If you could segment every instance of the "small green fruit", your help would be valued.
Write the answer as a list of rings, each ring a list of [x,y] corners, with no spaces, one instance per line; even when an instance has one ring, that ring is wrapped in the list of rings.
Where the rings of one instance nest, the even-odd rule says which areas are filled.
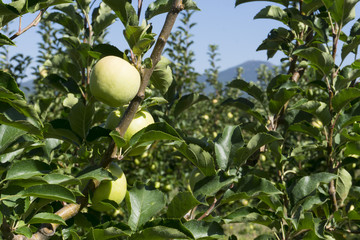
[[[206,177],[198,168],[195,168],[190,174],[188,186],[188,189],[191,191],[193,191],[196,183],[200,181]]]
[[[128,142],[130,141],[131,137],[139,131],[151,124],[154,123],[154,119],[150,113],[144,110],[143,110],[136,113],[126,132],[124,136],[125,141]],[[118,110],[114,110],[114,111],[110,113],[107,119],[105,124],[105,128],[112,130],[113,130],[117,127],[120,122],[121,116],[121,112]],[[131,156],[135,156],[140,155],[151,145],[146,145],[148,146],[142,146],[132,149],[130,153],[127,155]],[[126,149],[128,146],[123,147]]]
[[[106,56],[98,61],[93,68],[91,73],[90,80],[90,89],[93,96],[98,100],[110,106],[114,107],[118,107],[126,104],[134,98],[138,91],[140,86],[141,80],[140,75],[136,68],[122,58],[114,56]]]
[[[156,189],[160,188],[161,184],[160,182],[156,181],[154,185],[154,186]]]
[[[102,202],[104,200],[110,200],[115,202],[119,205],[125,197],[127,190],[127,183],[125,175],[119,166],[115,163],[111,163],[109,167],[109,171],[118,179],[112,181],[110,180],[105,180],[101,182],[99,186],[95,189],[94,194],[92,198],[92,208],[97,211],[109,211],[113,209]]]

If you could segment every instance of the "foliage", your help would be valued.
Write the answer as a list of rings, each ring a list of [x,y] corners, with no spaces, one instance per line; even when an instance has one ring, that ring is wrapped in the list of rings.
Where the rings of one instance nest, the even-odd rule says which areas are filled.
[[[0,72],[0,171],[0,219],[2,238],[9,239],[39,237],[46,239],[236,239],[236,235],[226,236],[228,226],[243,223],[259,224],[269,229],[255,239],[356,239],[359,229],[359,122],[360,89],[357,82],[359,67],[358,59],[346,66],[342,66],[346,57],[353,54],[357,57],[359,20],[354,22],[356,1],[274,1],[277,5],[264,7],[255,17],[277,20],[282,26],[272,30],[257,50],[266,50],[269,59],[279,52],[284,55],[281,68],[270,72],[264,66],[259,71],[258,83],[248,82],[241,78],[241,70],[225,88],[218,83],[218,50],[216,45],[209,45],[209,68],[204,72],[216,92],[208,94],[203,92],[204,86],[197,81],[198,74],[193,67],[194,56],[190,31],[196,25],[189,20],[197,7],[193,1],[169,1],[156,0],[147,7],[145,21],[139,21],[142,0],[137,12],[130,1],[107,0],[96,5],[90,1],[60,4],[64,1],[20,2],[2,3],[3,12],[2,25],[21,15],[56,5],[48,14],[43,14],[39,26],[43,40],[39,45],[42,50],[37,58],[39,65],[33,73],[36,85],[36,94],[27,99],[17,85],[24,77],[23,58],[14,58],[20,68],[6,71],[6,60]],[[122,107],[123,117],[114,132],[105,128],[106,117],[114,109],[94,100],[88,87],[91,68],[97,60],[108,55],[119,56],[133,64],[141,74],[143,83],[148,83],[128,105]],[[127,178],[129,187],[124,202],[119,205],[111,201],[102,202],[115,209],[107,212],[98,212],[91,208],[91,195],[100,182],[116,178],[107,170],[107,165],[114,161],[120,164]],[[150,23],[152,17],[169,11],[165,25],[183,9],[182,24],[170,37],[166,53],[169,59],[161,56],[163,39],[157,42]],[[155,122],[135,134],[127,144],[123,138],[129,124],[137,111],[145,108],[154,116]],[[107,29],[117,18],[121,21],[128,49],[120,49],[105,42]],[[126,147],[135,148],[148,145],[152,146],[140,156],[129,156]],[[1,33],[2,45],[12,45],[10,38]],[[353,24],[349,34],[342,28],[348,24]],[[250,1],[236,0],[236,6]],[[150,50],[152,57],[146,58]]]

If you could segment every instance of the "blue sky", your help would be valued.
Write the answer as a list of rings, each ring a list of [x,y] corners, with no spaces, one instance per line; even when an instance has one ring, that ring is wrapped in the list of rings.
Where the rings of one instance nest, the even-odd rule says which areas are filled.
[[[196,12],[192,17],[192,21],[198,24],[192,29],[193,39],[195,43],[191,48],[195,53],[196,60],[194,66],[197,72],[203,73],[205,69],[209,67],[207,52],[209,44],[215,44],[219,46],[220,59],[219,64],[220,70],[224,70],[242,63],[249,60],[260,60],[267,61],[266,51],[261,51],[257,52],[256,49],[266,37],[270,30],[281,26],[281,23],[273,20],[265,19],[260,19],[254,20],[253,17],[263,8],[272,3],[262,1],[242,4],[235,8],[235,0],[197,0],[196,2],[201,11]],[[17,46],[10,49],[12,53],[22,52],[31,56],[36,56],[38,50],[37,43],[40,39],[34,27],[16,39]],[[121,50],[127,48],[122,34],[123,28],[119,21],[110,26],[110,33],[107,39]],[[154,17],[149,21],[153,23],[155,33],[159,33],[163,22],[165,18],[165,14]],[[269,61],[275,64],[279,64],[279,60],[284,56],[279,52]],[[23,19],[24,28],[36,15],[27,14]],[[17,20],[11,25],[13,29],[17,29]],[[145,8],[152,1],[144,0]],[[138,1],[133,0],[134,5]]]

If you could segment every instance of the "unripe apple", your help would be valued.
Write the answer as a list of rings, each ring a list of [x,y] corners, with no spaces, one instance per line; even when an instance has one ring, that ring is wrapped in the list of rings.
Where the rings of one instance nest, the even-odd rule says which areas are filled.
[[[144,110],[143,110],[136,113],[125,134],[123,138],[126,142],[130,142],[131,137],[139,131],[151,124],[154,123],[154,119],[150,113]],[[105,128],[112,130],[113,130],[117,127],[120,122],[121,116],[121,112],[118,110],[114,110],[114,111],[110,113],[107,119],[105,124]],[[129,152],[129,156],[134,156],[142,154],[150,145],[146,146],[142,146],[132,149],[130,153]],[[126,149],[128,146],[123,147]]]
[[[198,168],[196,168],[190,173],[188,185],[188,189],[191,191],[193,191],[196,184],[196,183],[200,181],[206,177]]]
[[[92,204],[91,208],[97,211],[108,211],[113,209],[102,202],[104,200],[110,200],[115,202],[119,205],[125,197],[127,190],[127,183],[125,175],[119,166],[115,163],[111,163],[109,167],[109,171],[118,179],[114,180],[103,180],[100,184],[95,190],[92,199]]]
[[[90,89],[93,96],[98,100],[110,106],[114,107],[118,107],[123,105],[127,103],[133,99],[137,93],[139,89],[141,81],[140,75],[136,68],[122,58],[114,56],[106,56],[98,61],[93,68],[91,73],[90,80]]]

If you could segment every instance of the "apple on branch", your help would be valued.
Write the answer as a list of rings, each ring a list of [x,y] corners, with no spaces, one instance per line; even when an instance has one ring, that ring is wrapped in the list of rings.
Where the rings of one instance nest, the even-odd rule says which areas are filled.
[[[93,96],[98,100],[112,107],[118,107],[128,103],[135,97],[140,87],[141,79],[140,75],[138,71],[135,67],[125,60],[119,57],[113,56],[106,56],[98,61],[93,68],[90,77],[90,89]]]

